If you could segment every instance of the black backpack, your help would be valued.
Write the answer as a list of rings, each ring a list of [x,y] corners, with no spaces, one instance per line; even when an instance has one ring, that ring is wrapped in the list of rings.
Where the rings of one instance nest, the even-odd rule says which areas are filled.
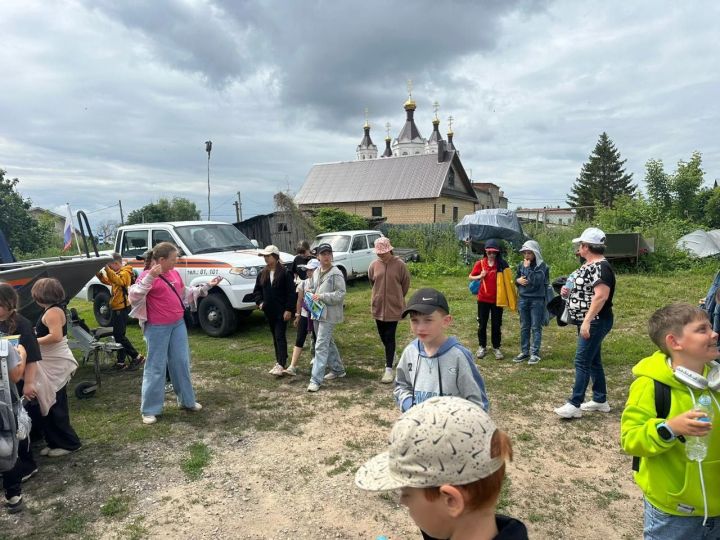
[[[9,342],[5,339],[0,339],[0,374],[2,378],[0,382],[0,471],[4,472],[10,470],[14,467],[18,457],[18,447],[16,411],[16,407],[20,406],[15,384],[10,381],[8,371]]]
[[[654,380],[654,396],[657,418],[666,419],[671,407],[671,390],[670,386],[657,380]],[[633,456],[632,463],[632,470],[639,473],[640,461],[640,456]]]

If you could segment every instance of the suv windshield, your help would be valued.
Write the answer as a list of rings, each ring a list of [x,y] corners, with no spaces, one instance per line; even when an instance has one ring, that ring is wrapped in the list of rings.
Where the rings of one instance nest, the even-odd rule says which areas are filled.
[[[329,235],[327,236],[321,236],[317,237],[313,243],[312,248],[316,247],[322,243],[329,243],[331,246],[334,252],[347,252],[349,247],[350,240],[350,236],[346,235]]]
[[[223,251],[231,251],[241,249],[256,249],[249,239],[235,227],[229,224],[205,224],[199,223],[196,225],[190,225],[179,227],[175,229],[183,242],[193,254],[205,253]]]

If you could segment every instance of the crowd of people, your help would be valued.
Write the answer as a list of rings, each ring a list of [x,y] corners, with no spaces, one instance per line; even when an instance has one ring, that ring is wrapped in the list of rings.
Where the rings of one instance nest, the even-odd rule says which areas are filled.
[[[424,538],[528,538],[521,521],[495,513],[507,461],[513,456],[509,436],[497,429],[490,416],[490,400],[477,361],[488,355],[487,325],[494,359],[503,360],[502,325],[504,310],[519,311],[521,348],[511,361],[533,365],[541,362],[543,326],[549,323],[548,301],[552,295],[550,272],[537,242],[527,241],[521,246],[522,260],[511,270],[496,240],[486,241],[483,256],[469,272],[469,286],[477,304],[477,350],[474,355],[448,332],[454,320],[445,294],[433,288],[420,288],[405,302],[412,281],[405,263],[395,255],[389,239],[381,236],[375,243],[376,258],[367,274],[372,287],[370,309],[385,356],[381,383],[394,383],[394,396],[402,415],[392,429],[388,451],[367,462],[355,475],[358,488],[376,491],[397,489]],[[716,393],[720,388],[720,365],[711,363],[718,357],[717,337],[705,310],[685,304],[674,304],[658,310],[649,321],[649,335],[660,350],[634,367],[635,379],[621,419],[621,448],[638,459],[635,478],[645,496],[645,539],[720,538],[720,490],[716,477],[720,469],[720,437],[707,418],[720,411]],[[200,411],[192,386],[186,315],[223,278],[217,277],[203,285],[187,287],[176,269],[177,247],[163,242],[146,254],[145,268],[136,281],[129,277],[119,256],[103,271],[101,279],[112,286],[114,336],[125,352],[117,358],[121,367],[144,365],[140,415],[144,424],[154,424],[163,410],[166,378],[171,380],[180,408]],[[302,242],[290,270],[282,264],[278,247],[270,245],[260,252],[266,263],[256,280],[253,299],[268,321],[274,352],[273,376],[299,376],[298,363],[308,337],[312,336],[310,380],[306,391],[316,393],[329,381],[346,376],[346,368],[334,338],[336,326],[343,322],[346,285],[343,274],[333,263],[332,245],[322,242],[313,252]],[[82,445],[70,422],[65,386],[77,365],[67,345],[64,292],[57,280],[39,279],[33,288],[33,298],[44,311],[34,328],[17,311],[17,297],[11,286],[0,284],[0,333],[20,335],[9,371],[47,445],[39,454],[55,458],[77,450]],[[603,342],[613,326],[614,271],[604,256],[605,233],[590,227],[572,242],[583,264],[566,278],[560,292],[564,308],[561,319],[576,326],[575,380],[569,400],[554,412],[563,419],[576,419],[585,413],[610,412],[601,351]],[[16,466],[3,474],[7,508],[12,512],[22,508],[21,483],[38,472],[29,443],[20,445]],[[147,345],[147,359],[137,352],[125,335],[128,315],[138,319]],[[397,358],[396,334],[399,321],[408,317],[414,338]],[[706,445],[701,459],[687,457],[684,445],[701,437]],[[288,366],[287,328],[291,321],[298,331]],[[711,398],[710,413],[696,410],[706,393]],[[585,394],[591,384],[591,400]]]

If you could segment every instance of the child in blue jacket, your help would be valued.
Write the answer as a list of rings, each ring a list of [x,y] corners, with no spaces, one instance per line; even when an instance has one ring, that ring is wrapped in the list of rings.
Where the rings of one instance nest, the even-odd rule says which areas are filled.
[[[540,354],[542,335],[542,329],[546,308],[546,291],[549,280],[549,268],[543,261],[539,245],[536,241],[530,240],[524,243],[520,250],[523,254],[523,261],[519,263],[516,271],[515,280],[518,287],[519,300],[518,305],[521,329],[521,352],[512,360],[518,364],[527,360],[529,365],[537,364],[541,359]]]

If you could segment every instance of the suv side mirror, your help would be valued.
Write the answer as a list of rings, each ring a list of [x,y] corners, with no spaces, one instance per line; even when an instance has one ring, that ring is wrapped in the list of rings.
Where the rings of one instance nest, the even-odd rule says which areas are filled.
[[[253,246],[259,249],[259,246],[260,248],[258,241],[256,239],[252,239],[250,240]]]

